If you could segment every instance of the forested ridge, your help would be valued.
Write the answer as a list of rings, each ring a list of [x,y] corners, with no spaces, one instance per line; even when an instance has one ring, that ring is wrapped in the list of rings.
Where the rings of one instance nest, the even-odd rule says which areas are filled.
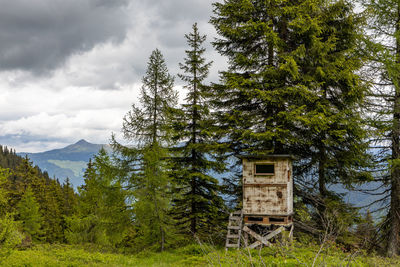
[[[229,69],[221,70],[219,81],[207,82],[212,59],[205,58],[207,38],[195,22],[185,37],[187,44],[176,77],[170,73],[162,52],[157,48],[150,55],[142,81],[138,104],[134,104],[122,119],[123,141],[111,136],[112,154],[103,149],[88,163],[84,183],[75,193],[69,182],[61,184],[6,147],[0,147],[1,256],[5,258],[12,250],[31,247],[36,244],[53,243],[84,245],[127,253],[170,250],[193,244],[212,244],[218,247],[224,243],[229,212],[241,209],[242,183],[241,155],[263,156],[273,154],[285,154],[294,156],[294,214],[296,242],[321,246],[318,253],[331,247],[339,247],[342,252],[376,253],[386,257],[398,257],[400,252],[400,78],[400,2],[393,0],[296,0],[225,0],[213,4],[214,15],[209,19],[219,36],[211,42],[214,49],[228,60]],[[376,196],[376,200],[363,208],[347,202],[344,195],[334,191],[332,185]],[[178,103],[177,78],[183,83],[185,95],[182,103]],[[370,183],[378,188],[366,187]]]

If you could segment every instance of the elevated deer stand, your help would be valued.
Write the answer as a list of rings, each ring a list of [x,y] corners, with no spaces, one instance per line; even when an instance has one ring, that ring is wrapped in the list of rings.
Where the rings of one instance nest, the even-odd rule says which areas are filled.
[[[292,167],[292,157],[288,155],[271,155],[262,157],[252,156],[242,157],[243,165],[243,209],[230,214],[226,242],[226,249],[231,247],[239,249],[243,240],[243,247],[254,248],[261,246],[269,246],[279,239],[283,242],[290,242],[293,237],[293,190]]]

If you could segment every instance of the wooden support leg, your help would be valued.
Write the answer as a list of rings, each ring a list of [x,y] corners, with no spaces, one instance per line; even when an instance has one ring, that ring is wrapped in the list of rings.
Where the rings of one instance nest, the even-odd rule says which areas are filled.
[[[290,228],[289,239],[290,242],[292,243],[293,242],[293,238],[294,224],[292,224]]]
[[[249,234],[247,232],[243,232],[243,242],[244,240],[243,244],[244,242],[244,247],[246,248],[250,245],[248,244],[249,238]]]
[[[276,230],[265,237],[263,237],[252,230],[246,226],[244,227],[243,228],[243,232],[247,233],[256,239],[257,241],[249,246],[249,248],[254,248],[260,245],[270,246],[271,244],[268,240],[272,238],[274,236],[278,234],[282,231],[283,227],[281,227]]]

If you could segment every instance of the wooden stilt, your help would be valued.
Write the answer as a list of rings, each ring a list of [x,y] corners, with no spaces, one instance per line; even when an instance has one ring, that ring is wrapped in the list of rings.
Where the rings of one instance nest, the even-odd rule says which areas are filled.
[[[244,247],[248,247],[249,243],[248,245],[249,239],[249,234],[247,232],[243,231],[243,242],[244,240],[243,244],[244,242]]]
[[[294,224],[292,224],[290,228],[289,238],[289,242],[293,242],[293,238]]]

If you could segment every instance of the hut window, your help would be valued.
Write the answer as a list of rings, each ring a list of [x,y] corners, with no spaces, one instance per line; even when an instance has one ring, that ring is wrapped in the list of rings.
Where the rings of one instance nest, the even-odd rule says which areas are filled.
[[[275,171],[274,164],[255,164],[255,175],[274,175]]]

